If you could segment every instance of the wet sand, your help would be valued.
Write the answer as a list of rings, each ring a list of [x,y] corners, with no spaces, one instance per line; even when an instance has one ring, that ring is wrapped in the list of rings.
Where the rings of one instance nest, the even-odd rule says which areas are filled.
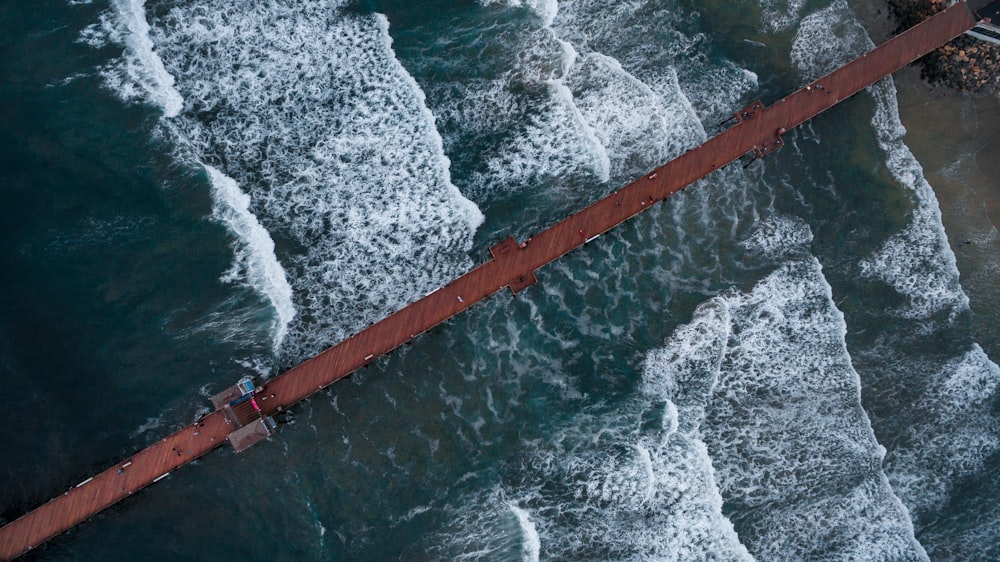
[[[892,75],[898,91],[900,118],[907,130],[904,141],[920,163],[938,199],[949,243],[955,253],[962,286],[968,295],[973,312],[972,323],[974,338],[994,361],[1000,360],[1000,127],[1000,99],[967,96],[946,88],[932,87],[920,78],[920,65],[915,64]],[[849,0],[851,7],[860,18],[874,41],[880,43],[892,35],[897,25],[885,4]]]
[[[910,68],[895,75],[902,121],[907,130],[905,141],[924,168],[925,176],[933,187],[940,204],[943,222],[961,274],[961,282],[970,299],[975,338],[994,360],[1000,359],[1000,233],[1000,127],[1000,99],[964,96],[943,88],[932,88],[921,80],[918,68]]]
[[[983,214],[981,218],[995,229],[1000,228],[1000,130],[996,126],[1000,121],[1000,100],[965,96],[942,88],[932,88],[922,82],[916,69],[908,69],[896,76],[902,120],[908,131],[906,142],[922,164],[942,204],[942,209],[959,205],[963,217],[968,218],[970,214]],[[959,223],[945,227],[962,227]],[[979,209],[964,207],[963,203]],[[940,180],[940,187],[934,180]]]

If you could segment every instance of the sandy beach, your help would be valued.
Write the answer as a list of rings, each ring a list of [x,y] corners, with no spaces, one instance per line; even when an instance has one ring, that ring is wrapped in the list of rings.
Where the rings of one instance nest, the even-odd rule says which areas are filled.
[[[1000,134],[995,125],[1000,122],[1000,100],[965,96],[940,88],[932,88],[920,79],[919,69],[914,67],[895,75],[902,121],[908,132],[905,141],[924,168],[925,176],[933,187],[940,204],[943,222],[961,274],[961,281],[970,299],[973,316],[974,331],[992,358],[1000,354],[1000,349],[989,349],[987,342],[997,340],[1000,311],[1000,203]]]
[[[1000,229],[1000,131],[995,127],[1000,121],[1000,99],[968,96],[947,88],[932,86],[922,79],[919,63],[892,75],[897,88],[901,121],[907,130],[905,142],[923,167],[925,176],[934,189],[940,205],[942,220],[960,272],[962,285],[968,295],[973,313],[973,329],[976,339],[993,359],[1000,357],[1000,347],[992,344],[1000,333]],[[874,42],[881,43],[893,34],[897,24],[886,5],[851,2],[851,7],[863,21]]]

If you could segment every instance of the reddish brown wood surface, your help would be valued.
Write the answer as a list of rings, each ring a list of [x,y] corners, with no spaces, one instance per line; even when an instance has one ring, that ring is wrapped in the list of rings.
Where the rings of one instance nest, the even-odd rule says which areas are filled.
[[[494,258],[436,291],[268,382],[263,389],[261,406],[268,415],[292,405],[508,286],[516,292],[536,281],[533,272],[727,164],[752,151],[762,156],[780,147],[780,135],[933,50],[976,24],[966,5],[961,2],[767,108],[751,106],[739,114],[736,125],[672,161],[536,235],[523,245],[509,239],[490,250]],[[232,428],[220,412],[215,412],[62,494],[0,529],[0,559],[11,560],[146,486],[163,475],[223,444]]]
[[[0,559],[7,560],[17,557],[54,536],[72,527],[150,484],[158,478],[225,443],[231,429],[221,412],[216,412],[154,444],[76,486],[0,529]]]

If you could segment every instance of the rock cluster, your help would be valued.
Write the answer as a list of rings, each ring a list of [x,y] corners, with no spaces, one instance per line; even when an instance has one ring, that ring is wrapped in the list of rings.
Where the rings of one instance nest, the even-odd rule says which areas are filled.
[[[932,83],[947,86],[963,92],[978,94],[1000,95],[1000,46],[965,35],[962,35],[921,59],[923,77]],[[895,14],[901,30],[908,28],[928,17],[946,8],[951,2],[947,0],[888,0],[889,6]]]

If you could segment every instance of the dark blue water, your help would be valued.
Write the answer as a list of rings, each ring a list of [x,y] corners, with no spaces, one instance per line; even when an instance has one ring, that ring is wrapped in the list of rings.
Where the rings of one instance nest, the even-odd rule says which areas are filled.
[[[271,377],[483,261],[491,244],[508,235],[526,237],[719,131],[719,121],[754,99],[772,100],[871,46],[859,19],[844,2],[420,2],[277,2],[267,4],[119,0],[7,4],[0,10],[2,259],[6,283],[0,295],[0,379],[9,398],[0,435],[0,518],[8,521],[205,412],[207,397],[247,373]],[[56,560],[157,559],[552,560],[639,559],[996,559],[998,434],[996,343],[971,328],[982,321],[962,286],[932,188],[901,137],[894,86],[888,81],[789,134],[784,151],[745,170],[735,165],[538,273],[541,282],[515,298],[500,294],[295,409],[275,437],[240,456],[219,450],[46,545],[28,558]]]

